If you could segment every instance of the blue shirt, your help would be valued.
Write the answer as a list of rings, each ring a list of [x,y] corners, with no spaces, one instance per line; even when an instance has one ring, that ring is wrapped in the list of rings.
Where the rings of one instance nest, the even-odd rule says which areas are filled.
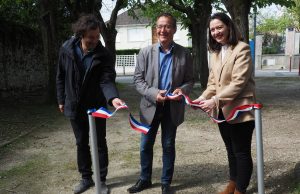
[[[80,64],[84,70],[84,73],[90,68],[92,60],[93,51],[88,51],[85,55],[83,51],[84,50],[82,50],[80,45],[81,43],[80,39],[77,43],[76,41],[75,52],[76,54],[81,63]]]
[[[170,91],[171,90],[172,72],[173,54],[173,49],[174,45],[172,44],[169,50],[170,51],[164,52],[162,47],[163,46],[159,45],[159,66],[160,64],[159,73],[160,78],[159,81],[159,89],[164,90]]]

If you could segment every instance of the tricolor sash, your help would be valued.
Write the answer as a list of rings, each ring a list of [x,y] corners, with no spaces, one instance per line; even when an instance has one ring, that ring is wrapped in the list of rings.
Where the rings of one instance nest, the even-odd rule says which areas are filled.
[[[222,120],[215,118],[208,113],[207,113],[202,109],[201,108],[199,103],[195,103],[187,96],[183,94],[178,95],[174,95],[170,93],[168,93],[167,95],[166,93],[167,100],[174,100],[177,96],[182,96],[186,104],[190,106],[195,109],[199,109],[206,113],[211,120],[216,123],[228,122],[233,120],[237,118],[241,113],[249,111],[256,109],[260,109],[262,108],[262,104],[254,104],[244,105],[237,107],[234,108],[231,112],[229,117]],[[112,112],[103,107],[99,108],[98,110],[94,109],[89,110],[88,113],[93,115],[91,116],[96,117],[107,119],[111,117],[116,114],[117,111],[121,109],[129,109],[129,107],[125,104],[121,106],[120,106]],[[145,134],[147,134],[150,129],[150,126],[143,124],[139,122],[135,119],[134,118],[130,112],[129,115],[129,122],[132,129],[141,132]]]
[[[117,111],[121,109],[129,109],[127,105],[125,104],[120,106],[113,112],[112,112],[103,107],[101,107],[97,110],[93,109],[94,110],[89,110],[88,113],[92,114],[93,117],[97,117],[107,119],[111,117],[116,114]],[[145,134],[149,131],[150,127],[151,126],[145,125],[139,122],[133,117],[131,113],[129,113],[129,122],[132,129],[143,133]]]
[[[259,104],[250,104],[248,105],[244,105],[236,107],[231,111],[229,117],[222,120],[215,118],[208,113],[207,114],[213,122],[218,123],[226,122],[231,121],[235,119],[243,112],[251,111],[252,110],[257,109],[261,109],[263,105]],[[206,113],[202,108],[201,110],[200,104],[192,102],[189,97],[183,94],[178,95],[174,95],[170,93],[169,93],[165,96],[170,100],[174,100],[176,97],[181,96],[183,97],[186,104],[194,108],[199,109]]]

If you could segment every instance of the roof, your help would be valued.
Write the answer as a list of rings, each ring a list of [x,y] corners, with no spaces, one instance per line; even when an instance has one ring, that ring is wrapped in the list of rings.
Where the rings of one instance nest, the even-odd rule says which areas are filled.
[[[123,12],[122,14],[118,15],[116,23],[117,27],[119,25],[127,25],[142,24],[149,25],[151,22],[151,20],[143,16],[141,16],[141,12],[140,10],[136,10],[137,11],[134,11],[135,13],[138,17],[139,18],[135,18],[129,15],[128,11]]]

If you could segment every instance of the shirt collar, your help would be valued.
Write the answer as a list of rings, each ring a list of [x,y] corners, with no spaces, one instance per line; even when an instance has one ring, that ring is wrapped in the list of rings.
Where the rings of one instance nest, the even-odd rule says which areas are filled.
[[[173,52],[172,51],[174,47],[174,43],[173,41],[170,45],[170,47],[167,53]],[[159,51],[164,53],[164,51],[163,51],[161,43],[158,44]]]
[[[75,43],[75,44],[80,50],[82,54],[83,55],[84,55],[83,52],[81,45],[81,39],[78,39]],[[95,49],[98,45],[93,49],[88,51],[85,55],[88,55],[93,53]]]

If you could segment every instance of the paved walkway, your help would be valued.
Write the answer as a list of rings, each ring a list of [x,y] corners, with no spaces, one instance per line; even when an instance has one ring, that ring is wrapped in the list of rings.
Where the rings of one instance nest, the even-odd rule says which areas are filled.
[[[256,70],[255,73],[255,77],[295,77],[299,76],[299,73],[297,69],[293,69],[291,72],[286,70]]]
[[[298,77],[299,75],[299,73],[297,69],[295,69],[291,71],[292,72],[285,70],[256,70],[255,73],[255,77]],[[118,75],[116,79],[116,81],[120,83],[133,84],[133,76],[131,75],[125,75],[127,76],[122,75]]]

